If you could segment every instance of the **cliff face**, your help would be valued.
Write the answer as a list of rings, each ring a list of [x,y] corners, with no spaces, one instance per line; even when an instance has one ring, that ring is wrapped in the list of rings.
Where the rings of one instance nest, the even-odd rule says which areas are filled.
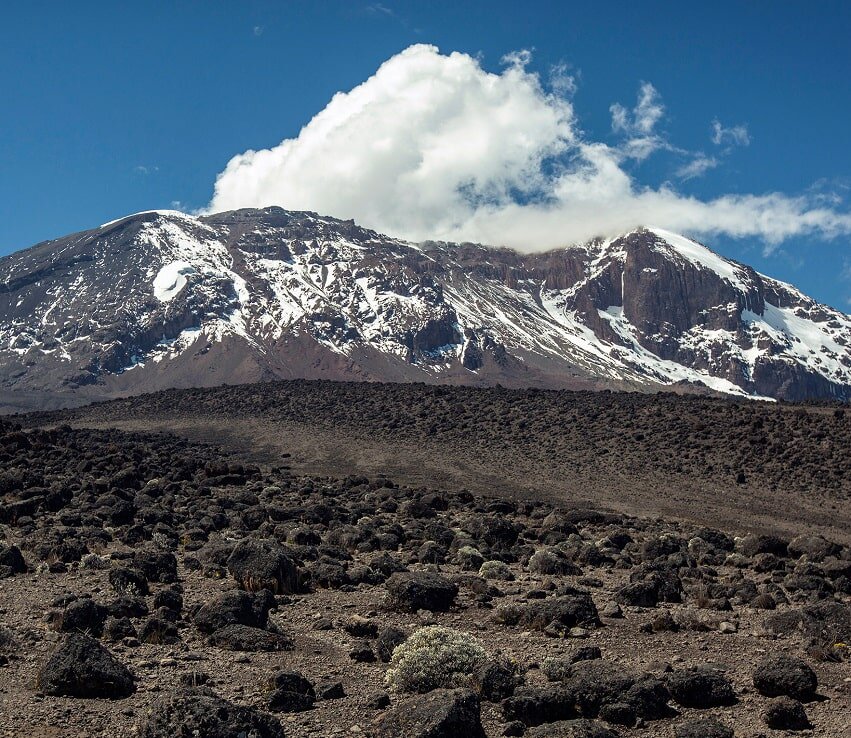
[[[527,255],[469,244],[409,243],[360,228],[352,222],[267,207],[196,218],[173,212],[142,213],[0,259],[0,389],[31,404],[60,404],[167,387],[230,383],[274,377],[317,377],[488,384],[653,388],[670,385],[792,400],[851,397],[851,319],[783,284],[721,257],[694,241],[654,228],[542,254]]]

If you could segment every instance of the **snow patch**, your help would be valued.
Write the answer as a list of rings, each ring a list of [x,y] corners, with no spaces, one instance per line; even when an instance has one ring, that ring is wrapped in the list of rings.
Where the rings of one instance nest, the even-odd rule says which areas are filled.
[[[680,235],[658,228],[649,228],[648,230],[663,240],[672,247],[674,252],[679,254],[695,265],[712,271],[745,293],[749,288],[746,279],[746,273],[738,266],[720,256],[697,242]]]
[[[186,261],[177,260],[164,265],[158,272],[153,281],[153,289],[155,297],[161,302],[169,302],[181,292],[187,283],[187,275],[195,273],[195,268]]]

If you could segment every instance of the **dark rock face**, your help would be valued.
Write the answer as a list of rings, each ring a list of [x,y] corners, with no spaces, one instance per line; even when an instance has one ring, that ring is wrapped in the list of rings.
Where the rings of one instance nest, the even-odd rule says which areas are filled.
[[[200,632],[210,634],[222,628],[236,624],[253,627],[264,628],[267,622],[269,611],[274,603],[274,596],[267,589],[254,594],[242,591],[231,591],[223,593],[213,600],[201,607],[195,615],[194,622]]]
[[[11,405],[69,402],[72,391],[87,397],[199,382],[216,384],[280,376],[531,384],[553,387],[575,386],[577,381],[602,386],[676,384],[800,400],[811,398],[847,399],[851,392],[851,322],[846,315],[816,303],[790,287],[716,255],[696,242],[663,231],[642,229],[611,239],[541,254],[525,254],[469,244],[430,243],[417,246],[331,218],[267,207],[195,218],[173,213],[144,213],[0,258],[0,391]],[[1,515],[23,515],[40,500],[22,501]],[[125,504],[103,511],[114,520],[129,513]],[[243,357],[236,362],[229,356],[235,348]],[[574,339],[580,333],[587,338],[587,347]]]
[[[817,685],[817,678],[814,672],[802,659],[785,655],[769,656],[758,664],[753,676],[753,682],[756,689],[762,694],[769,697],[786,696],[803,701],[809,701],[815,696]]]
[[[114,657],[96,640],[82,633],[72,633],[64,638],[38,674],[38,686],[46,694],[56,696],[65,696],[87,698],[119,698],[128,696],[135,691],[134,678],[130,671]]]
[[[235,705],[219,697],[206,687],[194,687],[166,694],[158,698],[149,710],[141,725],[139,734],[140,738],[174,738],[178,736],[202,735],[206,738],[233,738],[237,736],[251,736],[255,738],[284,738],[284,733],[278,720],[272,716],[254,709]]]
[[[449,690],[439,689],[425,694],[412,697],[401,702],[386,713],[377,723],[372,734],[376,738],[397,738],[401,736],[408,738],[456,738],[461,735],[467,738],[486,738],[481,723],[479,701],[474,692],[467,690]]]
[[[248,538],[237,544],[227,561],[228,570],[242,588],[251,591],[266,589],[276,594],[287,594],[295,592],[298,586],[298,570],[296,564],[283,548],[275,540]]]
[[[387,604],[389,608],[405,612],[415,612],[419,610],[444,611],[450,609],[458,593],[458,587],[443,576],[429,572],[399,572],[390,576],[385,583],[388,595]]]

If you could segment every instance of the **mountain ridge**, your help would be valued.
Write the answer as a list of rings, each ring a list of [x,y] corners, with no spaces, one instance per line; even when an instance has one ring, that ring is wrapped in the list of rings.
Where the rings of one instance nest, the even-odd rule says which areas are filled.
[[[851,318],[788,285],[716,254],[698,242],[655,227],[542,253],[527,254],[479,245],[428,241],[417,244],[386,236],[344,220],[272,207],[197,216],[171,211],[146,211],[0,258],[0,393],[28,398],[24,404],[47,407],[171,387],[302,377],[520,386],[654,390],[664,387],[787,400],[832,399],[847,401],[851,395]]]

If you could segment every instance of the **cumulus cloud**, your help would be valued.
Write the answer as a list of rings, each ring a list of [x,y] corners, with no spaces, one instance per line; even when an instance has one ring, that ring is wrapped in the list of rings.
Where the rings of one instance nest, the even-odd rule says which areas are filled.
[[[611,109],[613,130],[620,140],[612,144],[590,140],[581,132],[569,96],[528,69],[531,54],[521,51],[506,56],[501,73],[486,72],[477,59],[463,53],[442,54],[434,46],[415,45],[388,59],[369,79],[348,92],[338,93],[297,135],[272,148],[235,155],[218,177],[209,211],[277,205],[355,219],[368,227],[414,240],[433,239],[472,240],[530,250],[551,248],[650,224],[696,235],[722,234],[763,239],[770,247],[790,237],[811,234],[828,237],[851,232],[851,215],[804,195],[764,194],[731,194],[705,200],[679,192],[668,183],[654,188],[640,184],[625,168],[627,159],[642,160],[661,147],[677,152],[656,132],[665,110],[654,86],[643,82],[632,109],[616,103]],[[714,166],[706,156],[684,165],[685,174]]]

